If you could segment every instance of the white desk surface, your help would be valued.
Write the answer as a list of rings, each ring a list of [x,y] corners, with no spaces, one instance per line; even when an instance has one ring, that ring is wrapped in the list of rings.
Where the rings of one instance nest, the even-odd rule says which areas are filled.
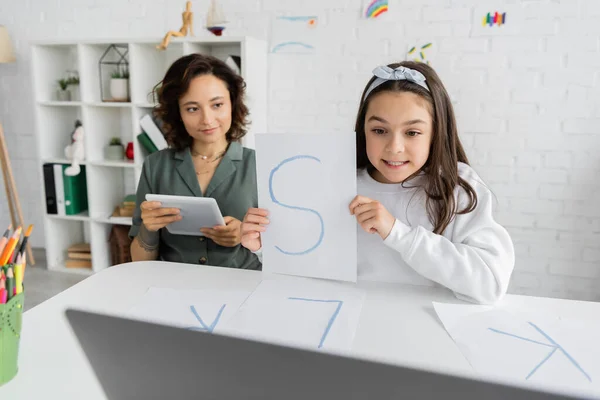
[[[64,311],[70,307],[118,315],[134,306],[151,286],[185,289],[209,289],[252,290],[267,275],[261,272],[152,261],[125,264],[109,268],[94,275],[34,308],[24,314],[19,359],[19,372],[13,380],[0,388],[0,397],[12,400],[46,398],[55,399],[105,399],[103,392],[64,315]],[[437,317],[431,301],[463,304],[445,289],[365,282],[356,285],[367,292],[353,346],[353,354],[358,357],[435,370],[464,376],[475,374]],[[543,308],[559,316],[589,320],[597,319],[600,314],[600,303],[530,297],[526,297],[528,306]],[[508,309],[518,296],[507,296],[501,304]],[[286,276],[268,275],[269,279],[294,279]]]

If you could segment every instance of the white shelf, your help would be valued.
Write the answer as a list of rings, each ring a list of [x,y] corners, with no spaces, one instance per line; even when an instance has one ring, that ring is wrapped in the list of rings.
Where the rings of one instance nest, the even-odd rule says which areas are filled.
[[[173,62],[183,56],[194,53],[211,55],[224,60],[231,55],[240,56],[242,64],[241,74],[246,83],[246,99],[252,122],[242,142],[246,147],[254,147],[253,134],[267,132],[267,69],[268,50],[266,42],[248,37],[208,37],[173,38],[166,52],[157,50],[155,46],[162,41],[162,37],[100,40],[77,40],[39,41],[31,43],[31,63],[39,168],[45,163],[71,164],[71,160],[66,159],[64,149],[70,143],[76,120],[82,121],[84,132],[85,160],[81,164],[86,166],[85,173],[87,184],[88,211],[75,216],[45,215],[46,194],[42,190],[41,203],[44,210],[47,264],[54,270],[88,275],[109,267],[111,262],[109,236],[114,225],[132,225],[131,218],[111,217],[116,206],[121,203],[126,195],[135,193],[145,157],[145,153],[136,137],[142,132],[138,121],[156,107],[152,92]],[[129,102],[112,102],[108,101],[110,72],[103,68],[101,73],[98,62],[110,44],[117,44],[126,49],[129,63]],[[93,270],[64,268],[68,246],[83,242],[91,244]],[[66,77],[67,71],[78,71],[80,81],[77,101],[57,101],[57,80]],[[104,159],[104,149],[115,136],[124,146],[133,141],[134,160],[110,161]],[[43,173],[39,185],[44,188]]]
[[[50,214],[46,214],[47,218],[54,219],[70,221],[90,221],[91,219],[88,211],[87,211],[82,212],[82,213],[74,215],[66,215]]]
[[[84,105],[96,107],[104,107],[123,108],[128,108],[132,107],[132,103],[130,102],[85,102]]]
[[[72,164],[72,160],[71,160],[64,158],[45,158],[41,161],[44,163],[48,163],[67,164]],[[85,161],[80,162],[80,165],[86,165],[88,162],[84,160]]]
[[[141,165],[137,165],[134,161],[90,161],[88,165],[107,167],[128,168],[141,167]]]
[[[74,107],[81,106],[83,103],[79,101],[38,101],[39,106],[40,105],[47,106],[53,106],[70,107]]]
[[[132,224],[132,218],[130,217],[109,217],[107,218],[95,218],[94,221],[101,223],[111,224],[116,225],[126,225],[131,226]]]

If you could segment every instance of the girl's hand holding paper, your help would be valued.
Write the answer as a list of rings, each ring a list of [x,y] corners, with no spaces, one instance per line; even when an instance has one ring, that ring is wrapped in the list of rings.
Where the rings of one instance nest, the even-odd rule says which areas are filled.
[[[379,202],[363,196],[357,195],[349,205],[350,213],[355,216],[362,229],[369,233],[378,233],[381,238],[385,240],[393,228],[396,218]]]

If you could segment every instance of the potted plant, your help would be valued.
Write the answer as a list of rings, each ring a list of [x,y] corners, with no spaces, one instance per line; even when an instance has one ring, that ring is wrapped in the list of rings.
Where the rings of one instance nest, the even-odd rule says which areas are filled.
[[[57,97],[58,101],[70,101],[70,93],[68,90],[68,80],[66,79],[61,79],[57,81],[59,86],[59,88],[57,91]]]
[[[124,148],[120,138],[116,137],[113,137],[108,145],[104,147],[104,156],[105,160],[122,161],[124,157]]]
[[[68,90],[70,94],[70,99],[73,101],[78,101],[80,100],[79,89],[79,76],[75,73],[74,73],[67,79],[68,85]]]
[[[111,74],[110,89],[111,96],[114,101],[128,101],[129,97],[129,73],[126,69],[122,71],[118,70]]]

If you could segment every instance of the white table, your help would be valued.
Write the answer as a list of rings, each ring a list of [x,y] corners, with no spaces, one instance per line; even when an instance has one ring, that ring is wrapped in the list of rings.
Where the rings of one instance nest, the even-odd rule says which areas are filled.
[[[73,334],[63,313],[70,307],[114,314],[126,311],[138,302],[149,287],[154,286],[181,289],[209,289],[252,290],[267,274],[261,272],[153,261],[124,264],[103,270],[25,313],[20,344],[19,371],[14,379],[0,388],[0,398],[13,400],[47,398],[65,399],[84,398],[89,400],[106,398]],[[460,303],[450,292],[443,289],[365,282],[357,284],[367,292],[353,346],[353,354],[358,357],[424,368],[466,376],[475,376],[474,372],[438,319],[432,306],[432,301]],[[528,306],[545,308],[560,316],[590,320],[600,316],[600,303],[584,302],[544,298],[526,297]],[[509,296],[502,305],[508,307],[518,296]],[[286,276],[268,275],[269,279],[294,279]],[[386,314],[394,317],[383,318]]]

